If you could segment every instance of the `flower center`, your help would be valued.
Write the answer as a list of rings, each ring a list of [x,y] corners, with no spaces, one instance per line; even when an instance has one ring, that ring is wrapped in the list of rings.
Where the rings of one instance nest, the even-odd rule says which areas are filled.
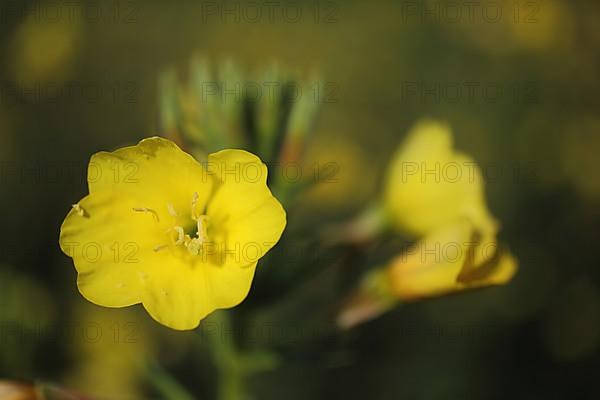
[[[182,246],[186,248],[190,254],[197,255],[201,253],[203,244],[208,241],[207,227],[209,222],[209,218],[207,215],[198,213],[196,207],[198,199],[198,193],[194,192],[191,203],[191,218],[195,223],[195,236],[193,232],[193,228],[191,234],[186,232],[183,226],[177,225],[172,228],[171,237],[172,243],[177,246]],[[169,203],[168,208],[169,212],[173,217],[177,217],[177,214],[173,206]]]
[[[177,246],[183,246],[193,255],[197,255],[201,253],[203,244],[207,242],[208,238],[207,231],[207,225],[209,219],[207,215],[199,215],[194,219],[196,222],[195,234],[186,233],[183,227],[179,225],[174,226],[171,231],[171,239],[173,244]]]
[[[177,222],[178,214],[172,204],[167,204],[167,208],[168,212],[176,222],[167,232],[171,245],[184,247],[190,254],[195,255],[201,254],[204,245],[208,240],[208,233],[209,216],[198,212],[196,208],[199,193],[195,192],[192,198],[191,205],[191,220],[190,224],[181,225],[181,221]],[[134,208],[134,211],[141,212],[150,213],[158,220],[158,214],[154,210],[146,208]],[[154,251],[159,251],[169,246],[169,244],[162,244],[154,247]]]

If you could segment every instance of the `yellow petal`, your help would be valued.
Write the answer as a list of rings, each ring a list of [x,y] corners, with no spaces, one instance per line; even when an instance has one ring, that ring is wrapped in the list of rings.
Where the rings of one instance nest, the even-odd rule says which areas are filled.
[[[478,268],[471,270],[461,272],[457,280],[457,290],[462,290],[466,288],[470,288],[494,285],[499,285],[504,284],[511,280],[517,270],[517,262],[513,255],[506,249],[500,249],[498,255]]]
[[[131,208],[132,200],[107,192],[96,192],[79,201],[79,208],[70,211],[61,229],[60,245],[64,252],[73,258],[78,274],[78,288],[84,297],[95,304],[110,307],[122,307],[142,302],[152,317],[161,323],[174,329],[192,329],[198,325],[200,320],[215,309],[231,307],[238,304],[246,297],[252,282],[256,263],[243,268],[212,265],[199,257],[191,257],[183,250],[164,249],[156,252],[156,238],[163,237],[161,228],[152,216],[133,212]]]
[[[140,275],[147,267],[149,257],[154,257],[153,247],[157,245],[155,238],[161,237],[161,228],[152,215],[132,211],[135,201],[108,191],[102,191],[85,196],[69,213],[62,224],[59,243],[64,253],[72,257],[78,274],[78,287],[83,296],[95,304],[111,307],[127,306],[141,301],[141,284]]]
[[[225,266],[235,266],[240,267],[255,263],[278,241],[286,225],[286,213],[278,200],[274,198],[266,184],[267,169],[260,159],[252,154],[241,150],[224,150],[216,153],[209,155],[209,171],[213,172],[219,183],[214,195],[208,205],[207,213],[210,217],[210,225],[215,228],[208,236],[224,243],[226,251],[221,260]]]
[[[249,291],[256,267],[256,263],[242,268],[221,266],[213,266],[192,269],[180,267],[174,259],[166,260],[160,272],[149,278],[143,301],[144,307],[153,318],[162,324],[176,330],[187,330],[196,328],[204,317],[217,309],[229,308],[235,306],[245,299]]]
[[[465,219],[444,227],[429,235],[392,261],[389,267],[387,268],[392,289],[396,296],[402,299],[412,299],[437,295],[450,291],[456,286],[457,278],[466,261],[469,257],[469,243],[473,231],[471,226]]]
[[[499,244],[497,240],[495,228],[494,230],[480,231],[476,231],[472,237],[470,244],[469,257],[464,266],[464,271],[474,270],[486,264],[490,261],[494,260],[498,257],[498,253],[500,249]]]
[[[387,269],[388,275],[393,293],[400,299],[407,300],[436,296],[478,287],[503,284],[509,281],[515,274],[517,267],[516,261],[509,251],[494,246],[495,251],[478,254],[481,249],[482,243],[489,244],[489,242],[474,240],[472,236],[473,228],[464,221],[447,226],[426,237],[402,255],[393,260]]]
[[[394,224],[399,229],[417,235],[424,235],[459,218],[468,218],[476,228],[487,231],[496,231],[496,224],[485,205],[483,178],[480,170],[473,159],[466,155],[454,151],[451,132],[448,126],[430,121],[424,121],[419,123],[412,129],[404,143],[400,146],[391,163],[386,177],[385,203]]]
[[[136,207],[153,209],[162,216],[168,216],[168,204],[172,205],[174,210],[180,214],[189,213],[192,200],[194,193],[198,193],[197,208],[202,209],[206,203],[212,189],[213,180],[206,174],[201,165],[190,155],[184,152],[174,143],[166,139],[158,137],[144,139],[134,146],[125,147],[112,152],[100,152],[92,156],[88,168],[88,183],[90,193],[101,191],[113,191],[139,200]]]
[[[398,148],[396,158],[408,161],[433,161],[447,158],[452,153],[453,141],[452,133],[448,125],[440,122],[425,119],[417,122],[408,134],[401,147]]]

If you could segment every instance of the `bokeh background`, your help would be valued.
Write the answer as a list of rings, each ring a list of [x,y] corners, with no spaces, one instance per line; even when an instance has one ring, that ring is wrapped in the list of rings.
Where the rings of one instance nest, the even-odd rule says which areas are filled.
[[[491,211],[502,223],[501,238],[519,258],[520,271],[509,285],[405,305],[350,331],[331,330],[315,339],[283,344],[279,365],[255,375],[248,386],[256,399],[359,398],[391,399],[538,398],[598,398],[600,327],[600,179],[600,123],[598,93],[600,89],[600,4],[592,0],[482,1],[470,15],[460,1],[315,1],[294,2],[304,13],[295,23],[280,12],[288,2],[277,3],[272,23],[265,12],[258,23],[243,15],[245,2],[98,1],[86,19],[81,13],[86,2],[77,4],[71,21],[64,5],[58,22],[40,13],[49,2],[1,2],[0,23],[0,159],[2,163],[0,243],[0,375],[7,379],[45,381],[106,398],[162,398],[155,386],[169,384],[169,375],[199,398],[214,398],[215,371],[194,333],[176,333],[156,324],[138,307],[114,310],[88,304],[77,292],[73,264],[57,247],[59,227],[71,204],[86,194],[85,169],[91,153],[109,150],[161,133],[158,121],[158,76],[172,66],[184,79],[190,58],[196,54],[210,60],[215,68],[232,59],[251,76],[274,63],[303,78],[316,71],[335,87],[334,102],[323,102],[307,159],[338,164],[338,182],[318,185],[305,193],[291,219],[339,221],[368,204],[380,191],[384,167],[412,124],[423,116],[449,121],[455,133],[456,147],[470,154],[488,170],[486,193]],[[323,278],[309,290],[294,288],[260,294],[243,306],[288,304],[287,321],[295,321],[304,305],[317,308],[329,299]],[[74,324],[74,337],[53,337],[43,329],[54,324],[60,328]],[[76,86],[71,97],[41,93],[56,83],[64,90],[68,82]],[[486,84],[503,90],[497,101],[481,90]],[[95,102],[81,90],[86,87],[103,91]],[[24,5],[41,8],[22,17],[18,8]],[[438,88],[436,94],[409,91],[415,87]],[[98,8],[103,13],[96,23],[88,20]],[[221,17],[220,7],[241,11]],[[454,325],[462,329],[457,337],[447,333]],[[476,83],[472,98],[464,83]],[[253,291],[269,279],[256,278]],[[467,325],[476,326],[474,335],[467,334]],[[217,14],[208,13],[207,4],[218,9]],[[95,326],[101,327],[102,337],[96,339]]]

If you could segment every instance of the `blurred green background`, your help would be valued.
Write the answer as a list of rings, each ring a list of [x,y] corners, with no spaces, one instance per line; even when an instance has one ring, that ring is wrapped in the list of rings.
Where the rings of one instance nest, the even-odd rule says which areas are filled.
[[[48,2],[28,2],[30,7],[42,7],[22,18],[13,6],[22,2],[1,2],[0,25],[0,159],[2,163],[0,251],[0,376],[11,379],[42,380],[109,398],[159,398],[139,365],[161,364],[182,384],[202,398],[214,397],[214,372],[202,349],[194,349],[194,333],[174,333],[156,324],[137,307],[123,310],[103,309],[87,303],[77,292],[73,264],[58,248],[58,229],[70,205],[86,194],[85,169],[91,154],[135,143],[143,137],[161,134],[158,122],[158,75],[172,66],[184,77],[194,53],[213,61],[213,67],[232,59],[252,76],[274,63],[306,79],[314,70],[335,88],[334,102],[323,102],[307,160],[338,164],[337,183],[324,183],[310,190],[289,218],[336,221],[359,210],[378,194],[384,167],[410,126],[422,116],[449,121],[455,133],[457,148],[472,155],[482,166],[490,166],[486,192],[491,211],[502,223],[501,240],[509,245],[521,263],[518,274],[509,285],[406,305],[351,331],[339,332],[286,349],[279,367],[256,375],[249,384],[255,399],[358,398],[458,399],[471,398],[597,398],[600,363],[600,246],[600,123],[598,93],[600,89],[600,4],[591,0],[481,1],[470,16],[462,2],[432,1],[378,1],[294,2],[304,13],[295,23],[280,12],[288,2],[277,3],[272,23],[262,2],[263,18],[256,23],[243,13],[246,2],[95,2],[103,14],[96,23],[81,15],[84,3],[77,3],[72,22],[64,5],[58,22],[41,14]],[[99,324],[104,335],[96,342],[83,339],[81,328],[75,328],[74,340],[47,338],[36,326],[91,323]],[[494,334],[453,337],[439,333],[454,324],[488,329]],[[502,88],[502,97],[495,102],[481,89],[487,85]],[[318,308],[319,291],[299,297]],[[55,102],[50,91],[58,83],[64,94]],[[220,15],[220,6],[239,10],[239,14]],[[69,82],[76,88],[70,98],[64,90]],[[89,100],[96,88],[103,92],[96,101]],[[472,98],[465,86],[476,84]],[[216,14],[208,13],[207,5],[218,7]],[[34,331],[26,336],[15,325]],[[122,340],[130,333],[135,341]]]

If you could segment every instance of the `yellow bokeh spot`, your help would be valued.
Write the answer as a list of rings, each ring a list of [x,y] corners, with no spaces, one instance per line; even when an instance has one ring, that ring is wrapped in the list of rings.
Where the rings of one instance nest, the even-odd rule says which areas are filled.
[[[36,21],[36,16],[32,15],[22,24],[16,32],[13,41],[13,55],[12,60],[13,74],[18,82],[34,82],[38,83],[67,78],[72,62],[81,42],[83,32],[80,24],[63,19],[55,22],[44,20]]]

